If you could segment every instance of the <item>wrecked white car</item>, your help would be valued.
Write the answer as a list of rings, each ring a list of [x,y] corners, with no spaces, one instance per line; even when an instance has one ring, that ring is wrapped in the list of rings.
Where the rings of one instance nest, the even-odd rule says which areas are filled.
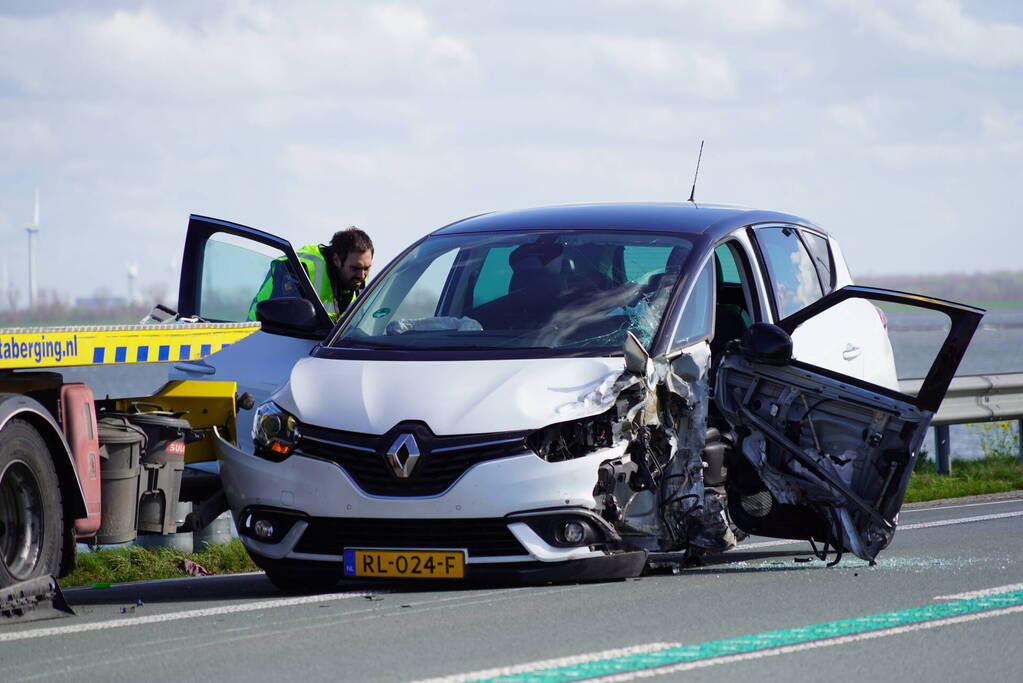
[[[854,286],[836,241],[804,218],[771,212],[689,204],[565,206],[481,215],[451,224],[423,238],[388,266],[332,330],[287,242],[241,226],[193,216],[185,258],[195,264],[182,286],[181,311],[215,319],[242,319],[271,258],[287,258],[306,298],[272,299],[258,304],[264,331],[237,345],[268,344],[263,382],[241,387],[257,391],[287,380],[254,410],[251,439],[219,440],[220,474],[239,532],[254,561],[281,587],[328,585],[346,577],[561,580],[638,576],[648,565],[728,549],[747,533],[809,540],[821,554],[850,552],[870,562],[891,540],[917,450],[982,314],[980,309],[901,293]],[[883,309],[889,304],[947,315],[948,334],[917,397],[899,394]],[[208,360],[231,366],[230,349]],[[211,276],[233,263],[236,277]]]

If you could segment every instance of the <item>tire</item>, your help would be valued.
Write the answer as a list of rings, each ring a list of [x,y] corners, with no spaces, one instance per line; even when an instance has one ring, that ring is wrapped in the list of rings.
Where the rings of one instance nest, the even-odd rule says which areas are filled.
[[[0,431],[0,587],[43,575],[56,575],[60,573],[66,533],[60,486],[49,451],[43,438],[28,422],[16,418],[9,421]]]
[[[282,592],[300,594],[310,594],[331,592],[339,582],[339,578],[317,578],[303,577],[267,572],[267,576],[271,583]]]

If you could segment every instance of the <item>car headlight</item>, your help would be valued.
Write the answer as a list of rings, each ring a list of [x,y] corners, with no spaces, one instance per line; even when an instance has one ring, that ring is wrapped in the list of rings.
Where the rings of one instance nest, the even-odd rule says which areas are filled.
[[[255,448],[255,455],[267,459],[275,461],[281,461],[291,455],[300,437],[296,419],[278,406],[272,400],[263,403],[256,408],[253,422],[252,437]]]
[[[614,432],[615,408],[600,415],[549,425],[530,434],[526,439],[527,446],[537,455],[548,462],[556,462],[574,459],[588,455],[598,449],[612,446],[614,442]]]

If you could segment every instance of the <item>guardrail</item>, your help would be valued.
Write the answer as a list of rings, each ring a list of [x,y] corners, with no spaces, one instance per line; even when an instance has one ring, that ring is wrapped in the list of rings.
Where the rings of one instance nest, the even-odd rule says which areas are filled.
[[[1023,373],[958,376],[954,378],[932,422],[935,432],[935,460],[938,473],[950,474],[950,452],[949,425],[988,422],[1018,421],[1019,449],[1021,459],[1023,459]],[[916,395],[922,383],[923,379],[909,379],[898,382],[901,392]]]

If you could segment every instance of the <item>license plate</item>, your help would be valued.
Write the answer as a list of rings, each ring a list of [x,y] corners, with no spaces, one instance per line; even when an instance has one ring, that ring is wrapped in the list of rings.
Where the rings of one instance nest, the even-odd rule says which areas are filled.
[[[464,552],[458,551],[406,550],[364,549],[345,549],[344,554],[344,576],[360,577],[459,579],[464,577]]]

